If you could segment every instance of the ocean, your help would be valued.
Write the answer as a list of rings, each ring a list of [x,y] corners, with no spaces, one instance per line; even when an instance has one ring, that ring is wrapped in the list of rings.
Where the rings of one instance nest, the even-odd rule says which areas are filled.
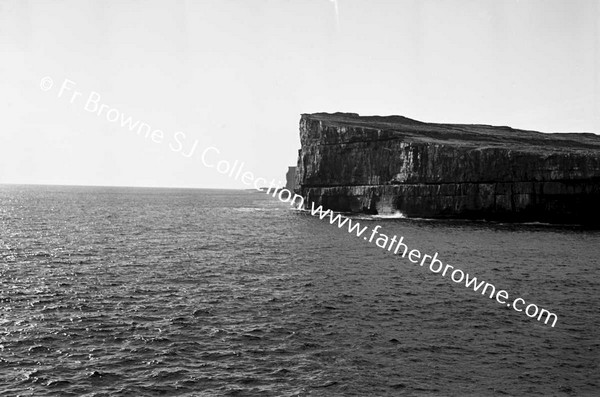
[[[257,191],[0,185],[0,396],[387,396],[600,395],[600,232],[575,226],[525,225],[478,222],[357,217],[353,220],[371,228],[379,224],[383,234],[403,236],[409,246],[431,254],[438,252],[441,259],[558,315],[555,328],[531,318],[379,247]]]

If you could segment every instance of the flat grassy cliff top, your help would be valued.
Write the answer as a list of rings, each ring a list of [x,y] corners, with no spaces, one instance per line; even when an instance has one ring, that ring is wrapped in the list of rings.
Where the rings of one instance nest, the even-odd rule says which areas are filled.
[[[400,116],[361,116],[355,113],[315,113],[311,114],[302,114],[302,121],[320,121],[324,126],[355,128],[367,133],[372,129],[374,140],[379,140],[384,134],[386,139],[392,139],[396,138],[411,142],[434,143],[478,147],[495,147],[516,150],[567,151],[586,152],[600,156],[600,135],[589,133],[545,133],[534,131],[514,129],[510,127],[475,124],[444,124],[423,122]]]

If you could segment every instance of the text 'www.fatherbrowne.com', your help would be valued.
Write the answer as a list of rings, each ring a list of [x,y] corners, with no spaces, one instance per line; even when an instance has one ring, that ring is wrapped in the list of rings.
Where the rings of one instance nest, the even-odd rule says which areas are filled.
[[[518,312],[524,312],[529,318],[534,318],[547,324],[551,321],[551,326],[554,327],[558,319],[557,315],[532,303],[527,304],[525,300],[519,297],[509,302],[509,293],[504,290],[497,290],[494,285],[471,275],[449,264],[445,264],[439,259],[437,251],[433,256],[421,253],[418,249],[410,249],[404,242],[404,236],[399,237],[395,235],[390,239],[387,235],[379,232],[381,226],[377,225],[368,233],[368,226],[361,227],[360,222],[354,222],[349,218],[329,210],[325,210],[320,206],[316,207],[313,201],[310,212],[312,216],[318,216],[321,220],[325,220],[341,229],[346,227],[348,232],[371,243],[374,241],[378,247],[403,257],[407,257],[409,261],[423,267],[427,266],[431,272],[439,274],[443,277],[448,277],[454,282],[458,284],[464,283],[464,286],[492,299],[507,307],[511,307]],[[278,190],[271,187],[265,192],[279,198],[283,202],[288,202],[293,206],[297,205],[299,210],[304,207],[304,198],[298,195],[294,195],[286,189]]]
[[[520,297],[508,302],[509,296],[508,292],[504,290],[497,290],[493,284],[478,279],[449,264],[444,264],[438,258],[437,252],[433,255],[422,255],[418,249],[411,249],[404,243],[403,235],[399,238],[395,235],[390,239],[387,235],[377,232],[382,227],[378,224],[372,229],[370,235],[366,233],[368,226],[361,227],[360,223],[355,222],[339,213],[335,214],[332,210],[323,210],[322,206],[315,208],[315,204],[311,202],[311,215],[317,216],[322,220],[326,220],[342,229],[345,225],[349,233],[362,238],[370,243],[374,242],[379,247],[407,259],[411,262],[418,263],[421,267],[428,266],[431,272],[439,274],[443,277],[450,277],[452,281],[458,284],[464,283],[465,287],[487,296],[491,299],[495,298],[498,303],[511,307],[518,312],[524,312],[529,318],[534,318],[547,324],[551,321],[551,326],[554,327],[558,319],[557,315],[532,303],[528,304]]]

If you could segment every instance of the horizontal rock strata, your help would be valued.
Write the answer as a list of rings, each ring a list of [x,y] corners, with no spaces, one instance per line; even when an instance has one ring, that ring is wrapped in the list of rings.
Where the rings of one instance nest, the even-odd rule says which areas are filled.
[[[483,125],[466,125],[425,123],[399,116],[381,117],[362,117],[356,114],[333,113],[303,114],[300,121],[301,146],[296,173],[296,187],[307,203],[314,203],[336,211],[386,214],[400,212],[409,217],[487,219],[492,220],[600,224],[600,136],[588,133],[551,134]]]

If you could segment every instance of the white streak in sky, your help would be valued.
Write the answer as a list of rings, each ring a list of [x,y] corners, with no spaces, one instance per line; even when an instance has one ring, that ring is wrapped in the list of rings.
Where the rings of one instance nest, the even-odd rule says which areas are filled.
[[[338,32],[339,30],[339,15],[338,0],[330,0],[334,5],[335,14],[336,20],[336,28]]]

